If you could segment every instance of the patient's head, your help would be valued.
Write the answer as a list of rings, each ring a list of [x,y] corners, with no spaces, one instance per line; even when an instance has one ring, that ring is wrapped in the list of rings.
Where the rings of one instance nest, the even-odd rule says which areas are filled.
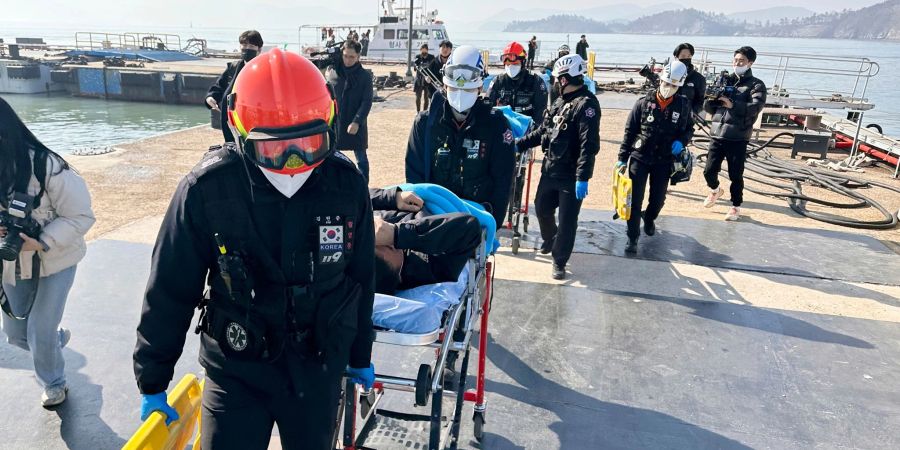
[[[375,291],[384,294],[394,294],[400,282],[400,274],[403,262],[404,255],[402,251],[389,246],[379,245],[375,247]]]

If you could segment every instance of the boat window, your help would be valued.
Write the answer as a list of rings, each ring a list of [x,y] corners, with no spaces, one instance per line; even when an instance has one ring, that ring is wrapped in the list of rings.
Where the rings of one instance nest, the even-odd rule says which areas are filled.
[[[429,34],[428,30],[414,30],[414,32],[413,39],[420,40],[425,40],[429,39]]]
[[[439,40],[443,40],[446,39],[444,32],[440,29],[434,29],[433,32],[433,39]]]
[[[384,39],[389,40],[395,39],[395,31],[397,30],[391,29],[385,29],[384,32]]]
[[[408,30],[406,29],[399,29],[401,30],[397,30],[397,39],[399,39],[403,40],[408,39]]]

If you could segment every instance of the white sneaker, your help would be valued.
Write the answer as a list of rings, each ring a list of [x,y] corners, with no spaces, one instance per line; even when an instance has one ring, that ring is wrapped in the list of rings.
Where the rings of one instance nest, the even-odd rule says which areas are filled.
[[[58,332],[59,336],[60,347],[65,348],[71,338],[71,331],[66,328],[59,328]]]
[[[60,405],[66,400],[67,396],[68,387],[65,385],[61,386],[53,387],[44,390],[41,399],[43,407],[50,407]]]
[[[739,220],[741,211],[741,207],[731,207],[725,217],[726,222],[727,221],[735,221]]]
[[[711,191],[707,197],[704,201],[703,205],[706,209],[714,206],[717,201],[725,192],[721,186],[716,189]]]

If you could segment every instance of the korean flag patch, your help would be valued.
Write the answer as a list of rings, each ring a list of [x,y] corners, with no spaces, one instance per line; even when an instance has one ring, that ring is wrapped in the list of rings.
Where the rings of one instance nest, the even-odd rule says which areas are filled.
[[[324,226],[319,226],[319,263],[324,264],[328,264],[341,262],[344,254],[344,227],[341,225],[326,225]]]

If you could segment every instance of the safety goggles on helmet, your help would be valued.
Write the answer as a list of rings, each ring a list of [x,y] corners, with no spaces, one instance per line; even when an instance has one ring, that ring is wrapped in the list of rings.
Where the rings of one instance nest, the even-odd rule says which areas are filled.
[[[287,128],[272,129],[268,128],[254,128],[243,140],[245,152],[252,156],[261,167],[274,171],[294,172],[301,168],[313,166],[325,159],[331,154],[334,142],[334,132],[325,120],[314,120],[306,124]]]
[[[501,54],[501,62],[504,64],[511,64],[520,63],[526,59],[524,55],[512,53]]]
[[[464,64],[458,64],[456,65],[446,65],[443,69],[443,80],[446,86],[464,89],[471,89],[482,85],[482,70],[476,67]]]

